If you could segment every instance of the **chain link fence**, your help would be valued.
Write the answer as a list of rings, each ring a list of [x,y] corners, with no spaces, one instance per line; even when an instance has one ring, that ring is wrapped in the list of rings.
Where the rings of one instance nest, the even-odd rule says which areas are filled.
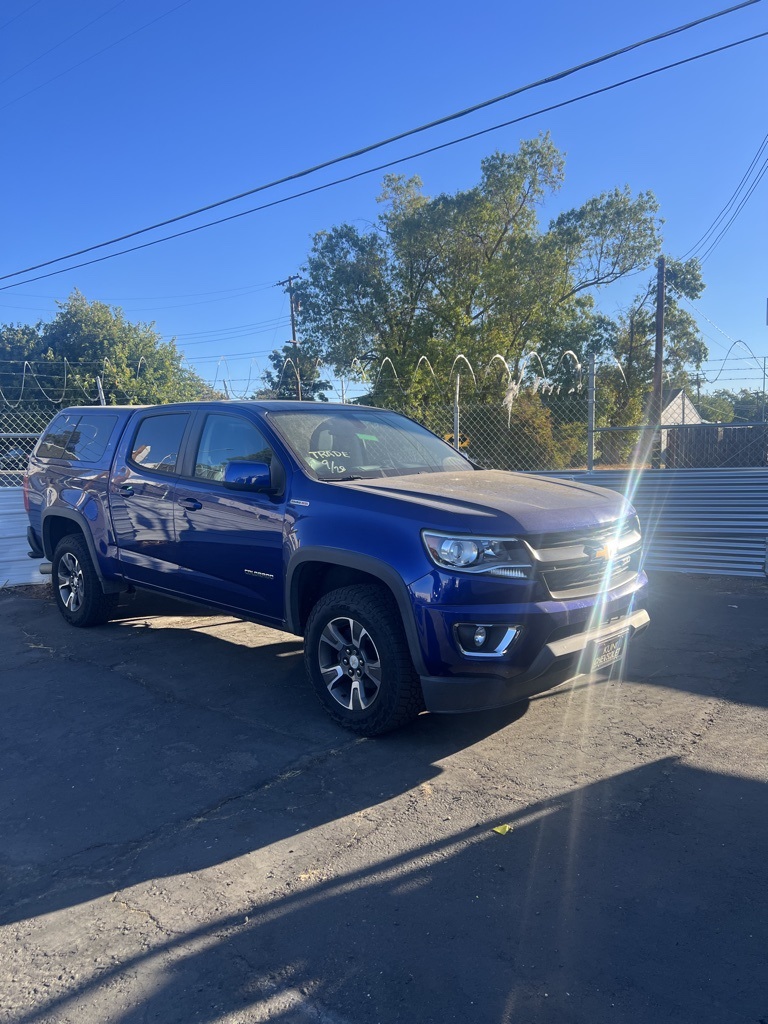
[[[530,374],[512,375],[508,368],[490,367],[483,372],[458,359],[451,373],[439,376],[422,365],[407,378],[399,377],[393,365],[383,367],[374,380],[359,373],[344,382],[337,381],[338,394],[333,397],[399,411],[411,416],[485,468],[527,471],[588,470],[640,468],[679,469],[768,466],[768,430],[764,373],[737,377],[743,404],[733,408],[731,422],[718,422],[704,416],[712,405],[711,396],[699,389],[693,396],[684,389],[666,389],[662,396],[661,425],[654,427],[649,422],[649,395],[632,395],[621,370],[605,365],[590,373],[575,364],[557,380]],[[90,404],[85,394],[57,403],[38,395],[34,401],[10,401],[0,394],[0,486],[19,486],[28,457],[42,431],[62,404]]]
[[[738,361],[730,388],[707,393],[701,391],[702,375],[695,377],[689,387],[663,387],[659,411],[653,412],[652,394],[631,397],[628,387],[617,386],[615,369],[604,367],[594,373],[594,399],[592,405],[592,469],[680,469],[768,467],[768,417],[766,413],[766,383],[765,366],[746,368]]]
[[[48,408],[28,407],[13,407],[0,403],[0,487],[16,486],[20,485],[24,469],[38,438],[56,411],[54,406]]]

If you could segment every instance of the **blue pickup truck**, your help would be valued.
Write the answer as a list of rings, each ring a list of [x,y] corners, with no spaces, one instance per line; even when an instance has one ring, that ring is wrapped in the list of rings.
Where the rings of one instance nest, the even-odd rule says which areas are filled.
[[[306,669],[321,703],[337,722],[365,736],[399,727],[422,710],[450,712],[505,706],[579,675],[621,664],[631,638],[649,623],[641,601],[647,581],[641,569],[641,537],[636,513],[618,493],[574,482],[481,469],[442,440],[403,415],[362,406],[270,401],[65,409],[55,417],[33,451],[23,483],[31,555],[48,560],[59,611],[73,627],[106,623],[123,593],[139,588],[166,593],[305,637]]]

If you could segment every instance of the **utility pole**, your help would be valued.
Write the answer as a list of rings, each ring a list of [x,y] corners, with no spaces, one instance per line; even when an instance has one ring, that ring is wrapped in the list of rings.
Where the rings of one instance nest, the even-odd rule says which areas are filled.
[[[660,255],[657,266],[656,305],[655,328],[655,343],[651,426],[658,429],[653,435],[652,468],[659,468],[661,457],[661,434],[659,430],[662,416],[662,389],[664,342],[665,271],[665,258]]]
[[[286,279],[277,283],[277,286],[283,287],[287,286],[289,298],[291,327],[291,343],[293,344],[295,357],[294,362],[297,385],[297,390],[298,400],[302,401],[302,395],[301,376],[299,364],[299,343],[297,338],[296,323],[296,305],[294,295],[294,287],[293,283],[296,278],[293,274]]]
[[[661,420],[662,406],[662,387],[664,344],[664,315],[665,293],[665,260],[662,255],[658,260],[657,267],[655,333],[655,345],[653,383],[652,414],[652,426],[658,426]]]

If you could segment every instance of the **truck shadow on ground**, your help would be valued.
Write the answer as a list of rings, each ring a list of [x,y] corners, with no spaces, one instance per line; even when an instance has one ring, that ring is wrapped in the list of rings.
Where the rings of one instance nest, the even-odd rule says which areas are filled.
[[[476,825],[458,830],[441,817],[426,815],[435,837],[386,835],[389,799],[417,791],[442,773],[441,761],[510,728],[503,741],[514,758],[514,726],[528,706],[457,718],[424,716],[400,733],[374,741],[357,741],[325,719],[303,678],[300,641],[281,634],[275,643],[251,646],[247,623],[216,633],[155,623],[144,605],[103,630],[71,631],[46,602],[19,601],[3,599],[4,714],[0,725],[4,766],[0,806],[3,923],[20,922],[70,908],[90,914],[84,902],[115,894],[158,922],[141,953],[134,952],[16,1018],[18,1024],[89,1017],[87,1008],[113,986],[136,984],[132,1008],[109,1013],[124,1024],[255,1019],[332,1021],[338,1024],[514,1021],[573,1024],[665,1019],[672,1024],[716,1024],[765,1018],[764,957],[768,936],[762,857],[768,838],[768,789],[763,783],[661,760],[547,800],[517,800],[510,783],[509,834],[495,835],[479,789]],[[290,847],[279,884],[255,874],[238,907],[199,927],[165,919],[162,905],[145,907],[146,886],[219,868],[248,881],[263,855],[293,838],[363,814],[372,821],[365,867],[338,871],[319,860],[314,871],[290,871]]]
[[[248,645],[250,625],[238,622],[242,642],[187,628],[156,626],[137,612],[157,607],[150,601],[129,618],[95,630],[71,630],[51,605],[39,604],[32,625],[22,627],[8,655],[14,678],[0,729],[4,784],[0,797],[0,872],[4,893],[0,909],[0,924],[67,908],[148,879],[206,868],[391,798],[440,775],[439,761],[514,723],[527,711],[527,702],[498,712],[459,717],[423,716],[401,732],[376,740],[362,740],[334,725],[322,711],[304,676],[301,641],[281,633],[274,644]],[[212,843],[186,842],[191,823],[258,805],[261,809],[258,830],[227,830]],[[336,796],[326,789],[327,772],[341,755],[360,757],[360,770]],[[305,792],[290,811],[279,793],[285,778],[304,779]],[[2,628],[30,618],[15,600]]]
[[[204,926],[164,932],[161,906],[152,945],[18,1020],[17,1024],[69,1018],[122,980],[138,979],[135,1004],[112,1018],[124,1024],[264,1020],[423,1024],[508,1022],[586,1024],[662,1020],[675,1024],[717,1024],[758,1019],[765,1015],[764,956],[768,935],[762,860],[751,851],[765,848],[768,826],[767,790],[763,783],[689,768],[673,759],[665,759],[548,800],[529,803],[503,819],[513,827],[503,838],[490,830],[499,821],[480,815],[479,826],[411,845],[399,844],[359,871],[300,878]],[[205,863],[205,847],[227,831],[227,856],[237,856],[240,846],[231,833],[248,833],[254,847],[274,841],[274,830],[263,806],[247,805],[234,818],[215,815],[191,829],[185,839],[192,863]],[[338,795],[343,781],[333,768],[328,775],[339,813],[379,800],[377,784],[368,776],[355,799]],[[287,781],[281,800],[313,799],[311,776]],[[339,771],[362,768],[368,753],[360,749]],[[179,870],[155,851],[154,870]],[[414,754],[414,737],[399,740],[400,752]]]

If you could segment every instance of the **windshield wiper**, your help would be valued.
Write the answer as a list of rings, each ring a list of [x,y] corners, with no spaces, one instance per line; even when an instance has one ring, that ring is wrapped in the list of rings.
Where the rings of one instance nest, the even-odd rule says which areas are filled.
[[[323,478],[323,482],[340,482],[353,481],[357,480],[368,479],[358,475],[347,475],[345,476],[336,476],[328,478]]]

